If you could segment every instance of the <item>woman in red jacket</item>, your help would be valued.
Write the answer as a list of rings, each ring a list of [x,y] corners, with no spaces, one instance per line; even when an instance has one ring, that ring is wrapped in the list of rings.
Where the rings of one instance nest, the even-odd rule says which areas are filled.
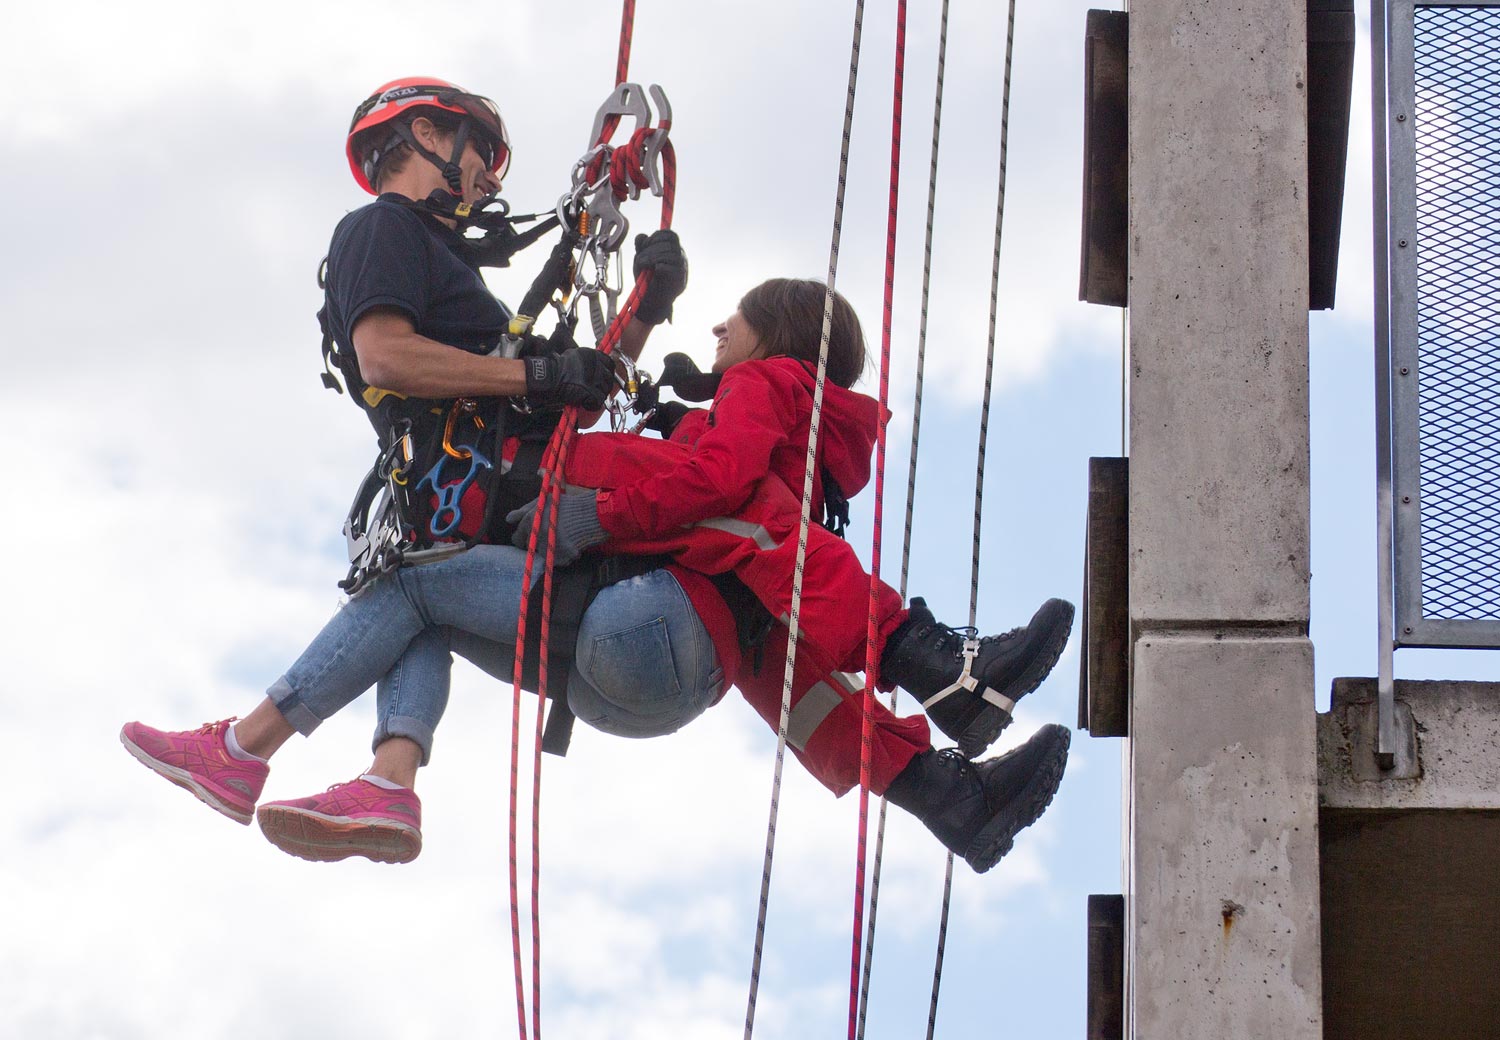
[[[813,280],[772,279],[747,293],[736,312],[714,329],[718,342],[713,371],[722,375],[711,409],[687,413],[665,444],[627,435],[598,434],[579,437],[569,457],[566,476],[571,490],[558,509],[558,563],[567,563],[593,545],[614,553],[672,553],[679,563],[706,574],[733,572],[777,619],[789,616],[801,507],[789,487],[802,487],[827,286]],[[988,747],[1011,720],[1014,704],[1043,681],[1066,645],[1074,610],[1065,600],[1048,600],[1025,627],[983,640],[936,622],[920,598],[904,610],[897,591],[880,582],[876,597],[876,657],[882,688],[899,685],[919,698],[934,723],[970,758]],[[799,621],[800,651],[810,653],[809,673],[824,679],[795,684],[793,718],[807,692],[821,686],[841,708],[795,730],[793,743],[813,773],[838,793],[857,781],[860,714],[858,692],[836,673],[864,670],[870,580],[849,545],[819,525],[809,529]],[[848,389],[866,367],[866,351],[858,319],[844,297],[833,293],[828,363],[812,492],[812,515],[821,517],[825,479],[851,497],[866,485],[881,409],[873,399]],[[922,756],[909,723],[877,709],[873,789],[902,805],[900,777]],[[768,722],[779,715],[782,669],[761,666],[736,682]],[[1066,754],[1066,730],[1044,734],[1058,779]],[[507,518],[519,522],[517,539],[529,533],[530,506]],[[785,630],[775,633],[784,653]]]

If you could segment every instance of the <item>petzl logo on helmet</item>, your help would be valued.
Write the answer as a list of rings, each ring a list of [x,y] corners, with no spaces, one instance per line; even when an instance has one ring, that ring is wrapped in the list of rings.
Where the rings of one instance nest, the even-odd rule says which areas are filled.
[[[405,86],[386,91],[380,96],[379,101],[384,102],[393,101],[403,97],[408,97],[420,93],[420,88],[413,86]]]

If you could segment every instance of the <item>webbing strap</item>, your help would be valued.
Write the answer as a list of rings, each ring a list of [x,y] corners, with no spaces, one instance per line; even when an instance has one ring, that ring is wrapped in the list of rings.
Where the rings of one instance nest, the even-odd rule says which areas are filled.
[[[972,667],[980,645],[978,639],[965,639],[961,654],[963,665],[960,673],[954,682],[921,702],[923,709],[927,710],[952,694],[961,690],[977,694],[982,699],[1000,708],[1008,714],[1013,713],[1016,702],[987,686],[981,688],[979,681],[972,673]]]

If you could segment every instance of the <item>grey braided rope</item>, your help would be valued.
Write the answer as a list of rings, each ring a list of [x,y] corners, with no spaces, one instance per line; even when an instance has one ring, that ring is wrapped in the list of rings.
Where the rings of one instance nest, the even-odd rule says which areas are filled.
[[[769,892],[791,704],[808,533],[828,357],[837,268],[843,216],[861,40],[864,0],[856,0],[848,81],[836,191],[825,304],[807,450],[798,543],[789,616],[788,643],[778,730],[772,790],[744,1034],[745,1040],[752,1037],[763,951]]]
[[[998,292],[1007,168],[1008,122],[1015,12],[1015,0],[1010,0],[1001,113],[1001,133],[996,218],[993,250],[986,369],[979,432],[976,479],[969,626],[976,626],[980,559],[983,486],[997,334]]]
[[[907,598],[921,421],[928,322],[940,137],[950,0],[943,0],[941,9],[924,244],[924,254],[908,478],[899,590],[901,602]],[[882,797],[877,823],[856,1040],[864,1040],[875,937],[888,802]],[[892,688],[889,704],[893,712],[897,705],[898,691]]]
[[[1010,0],[1008,7],[1007,30],[1002,92],[1000,150],[991,286],[986,367],[977,454],[969,624],[972,629],[977,623],[983,492],[987,440],[992,392],[998,309],[998,293],[1008,154],[1008,119],[1011,87],[1016,3]],[[945,950],[953,871],[953,857],[950,852],[947,864],[928,1024],[927,1040],[934,1036]]]

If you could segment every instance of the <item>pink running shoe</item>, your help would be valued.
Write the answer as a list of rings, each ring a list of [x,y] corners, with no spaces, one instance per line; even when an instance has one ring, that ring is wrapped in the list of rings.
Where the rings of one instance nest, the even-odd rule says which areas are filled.
[[[225,743],[225,734],[233,719],[206,724],[195,731],[163,732],[138,722],[129,722],[121,729],[120,738],[127,751],[150,769],[193,794],[214,809],[243,825],[249,824],[269,771],[268,765],[258,760],[241,760],[230,754]]]
[[[270,842],[291,855],[311,861],[336,861],[358,855],[380,863],[405,863],[415,859],[421,850],[420,800],[411,789],[388,790],[359,778],[348,783],[332,785],[326,792],[301,799],[268,802],[256,812],[262,832]]]

